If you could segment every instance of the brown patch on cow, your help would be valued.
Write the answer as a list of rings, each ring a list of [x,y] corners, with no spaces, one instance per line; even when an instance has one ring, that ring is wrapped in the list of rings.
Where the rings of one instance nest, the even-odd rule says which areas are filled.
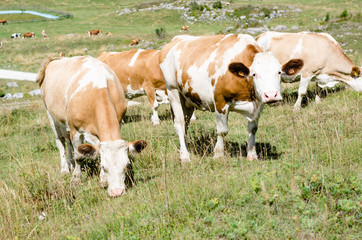
[[[288,75],[294,75],[296,74],[303,68],[304,64],[303,60],[301,59],[293,59],[291,60],[282,66],[282,71],[286,73]]]
[[[356,78],[360,76],[361,72],[360,68],[356,66],[354,66],[353,68],[352,66],[351,76],[354,78]]]
[[[215,81],[214,77],[211,81],[212,86],[216,85],[215,84]]]
[[[80,153],[86,157],[90,158],[94,158],[97,154],[97,150],[93,145],[89,144],[83,144],[79,145],[77,149],[79,153]]]
[[[133,146],[138,153],[142,152],[141,151],[147,147],[147,142],[144,140],[140,140],[132,142],[133,144]]]
[[[239,62],[232,62],[234,63],[230,63],[228,68],[230,72],[239,77],[243,77],[244,78],[248,76],[250,72],[249,68],[244,65],[243,63]]]
[[[245,66],[250,67],[252,65],[254,58],[257,53],[262,52],[262,49],[258,46],[253,45],[249,44],[249,46],[248,44],[242,54],[242,61],[241,61]]]

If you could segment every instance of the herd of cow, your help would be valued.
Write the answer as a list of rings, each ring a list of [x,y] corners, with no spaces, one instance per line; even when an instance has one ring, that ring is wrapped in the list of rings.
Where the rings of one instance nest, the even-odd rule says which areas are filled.
[[[281,79],[288,82],[300,80],[298,99],[294,106],[295,111],[300,109],[301,100],[306,93],[309,82],[314,79],[322,86],[331,86],[338,81],[343,82],[358,91],[362,90],[361,70],[346,56],[337,42],[330,35],[322,33],[289,33],[267,32],[255,38],[246,34],[232,35],[195,36],[185,35],[177,36],[160,50],[146,50],[138,49],[121,52],[102,52],[97,59],[89,56],[50,58],[44,62],[38,74],[37,79],[52,128],[56,137],[56,144],[60,152],[62,173],[73,171],[73,179],[79,182],[81,172],[78,160],[84,158],[100,158],[100,181],[103,186],[108,186],[108,196],[115,197],[125,194],[125,169],[129,162],[128,154],[142,151],[148,144],[143,140],[127,142],[121,138],[120,126],[127,107],[126,97],[130,99],[146,94],[153,110],[152,121],[154,125],[160,124],[157,111],[160,93],[166,93],[172,110],[175,129],[179,138],[180,148],[180,159],[182,163],[191,161],[187,147],[186,136],[189,123],[195,109],[215,112],[217,131],[217,142],[214,149],[214,158],[222,157],[224,153],[224,139],[228,132],[228,115],[230,111],[238,112],[247,118],[249,135],[247,147],[247,159],[256,160],[255,137],[258,123],[264,104],[274,105],[282,100],[281,91]]]

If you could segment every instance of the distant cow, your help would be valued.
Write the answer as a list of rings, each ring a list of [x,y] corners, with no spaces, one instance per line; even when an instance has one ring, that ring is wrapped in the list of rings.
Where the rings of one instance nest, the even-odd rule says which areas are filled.
[[[235,111],[240,113],[248,119],[249,140],[247,147],[247,160],[257,159],[255,144],[255,136],[258,126],[258,122],[264,103],[274,104],[282,100],[280,89],[280,76],[282,72],[288,73],[292,71],[297,72],[302,68],[303,60],[293,59],[282,66],[272,53],[264,53],[252,36],[243,34],[235,35],[228,35],[202,36],[198,37],[185,35],[174,37],[172,41],[164,46],[160,54],[160,66],[166,83],[168,95],[173,114],[174,126],[180,142],[180,162],[190,162],[190,157],[187,148],[186,135],[191,115],[195,108],[208,111],[215,112],[218,138],[214,150],[214,158],[224,156],[224,138],[228,132],[228,115],[230,111]]]
[[[345,83],[357,91],[362,91],[362,80],[360,68],[353,63],[344,53],[337,41],[331,35],[324,33],[311,33],[307,32],[293,33],[266,32],[260,35],[256,38],[258,43],[264,50],[273,52],[277,59],[283,64],[293,58],[301,58],[304,62],[304,66],[299,73],[295,72],[290,74],[292,76],[282,76],[282,80],[286,82],[291,82],[300,81],[298,92],[298,98],[294,106],[294,110],[300,110],[302,98],[305,96],[309,84],[312,79],[316,81],[320,87],[331,87],[340,81]]]
[[[48,37],[45,30],[42,30],[42,34],[43,38],[48,38]]]
[[[159,64],[159,50],[149,50],[137,49],[121,52],[102,52],[98,57],[98,59],[107,64],[116,74],[123,88],[126,98],[131,99],[141,96],[146,95],[152,107],[153,111],[152,119],[153,125],[159,125],[160,122],[157,111],[159,103],[157,102],[156,90],[166,91],[165,83]],[[161,98],[160,101],[165,102],[165,97]]]
[[[5,19],[0,19],[0,23],[4,24],[3,25],[7,24],[7,20]]]
[[[65,57],[65,53],[64,52],[60,52],[59,55],[59,57]]]
[[[2,48],[3,43],[0,41],[0,48]]]
[[[11,36],[11,38],[21,38],[21,34],[19,33],[13,33]]]
[[[187,31],[191,28],[188,26],[182,26],[180,30],[181,33],[183,31]]]
[[[112,36],[112,33],[110,32],[106,32],[106,36]]]
[[[27,32],[23,34],[23,38],[31,38],[35,37],[35,33],[33,32]]]
[[[96,29],[96,30],[87,31],[87,33],[89,37],[94,36],[99,36],[103,33],[102,32],[100,29]]]
[[[140,40],[139,38],[136,38],[131,41],[130,46],[137,45],[139,44]]]
[[[107,65],[96,59],[89,56],[81,56],[79,57],[48,59],[43,64],[38,74],[36,82],[40,85],[42,98],[46,108],[51,125],[56,137],[56,144],[60,152],[62,173],[69,173],[74,163],[73,180],[80,181],[81,169],[78,160],[86,158],[96,159],[100,156],[100,178],[102,187],[108,185],[108,195],[114,198],[125,193],[125,168],[130,162],[127,153],[139,152],[146,147],[147,143],[142,140],[129,143],[121,138],[120,123],[126,111],[127,103],[122,88],[116,75]],[[66,158],[65,144],[67,143],[69,163]]]

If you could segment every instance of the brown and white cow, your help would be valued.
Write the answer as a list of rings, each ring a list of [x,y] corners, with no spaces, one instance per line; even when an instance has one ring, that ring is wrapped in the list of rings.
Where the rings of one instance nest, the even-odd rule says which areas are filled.
[[[255,136],[259,119],[264,103],[272,104],[282,100],[280,89],[280,79],[281,71],[288,72],[292,70],[298,72],[303,64],[302,60],[294,59],[282,66],[272,53],[263,53],[261,49],[250,35],[230,35],[203,36],[199,37],[185,35],[176,37],[161,50],[160,64],[165,80],[170,103],[173,111],[174,125],[180,141],[180,162],[189,162],[190,158],[185,138],[190,118],[194,108],[215,112],[218,138],[214,151],[214,157],[220,157],[224,155],[224,138],[228,132],[228,115],[230,111],[236,111],[245,116],[248,120],[249,139],[247,149],[247,159],[252,160],[257,158],[255,146]]]
[[[320,87],[332,87],[339,81],[343,82],[358,91],[362,91],[362,83],[361,70],[346,56],[338,43],[331,35],[324,33],[311,33],[307,32],[293,33],[266,32],[260,35],[256,38],[258,44],[262,47],[264,51],[271,51],[282,64],[293,58],[301,58],[304,62],[304,66],[301,71],[290,74],[292,76],[282,76],[282,80],[286,82],[291,82],[300,81],[298,92],[298,98],[294,106],[294,110],[300,110],[303,96],[305,96],[309,84],[312,79],[316,81]],[[317,95],[316,99],[318,102],[319,98]]]
[[[45,30],[43,29],[41,33],[42,33],[43,38],[48,38],[48,35],[47,35]]]
[[[160,122],[157,111],[159,104],[157,100],[156,91],[159,95],[159,90],[164,92],[166,89],[165,82],[159,66],[159,50],[150,50],[137,49],[133,50],[120,52],[102,52],[98,57],[99,60],[107,64],[116,74],[123,88],[126,98],[131,99],[141,96],[146,95],[152,107],[153,114],[151,119],[154,125],[159,125]],[[165,99],[161,99],[160,103],[168,103]]]
[[[132,40],[129,46],[138,45],[140,41],[140,39],[138,38],[136,38]]]
[[[23,34],[23,38],[31,38],[35,37],[35,33],[33,32],[27,32]]]
[[[191,28],[188,26],[182,26],[180,30],[181,33],[183,31],[187,31]]]
[[[87,31],[86,34],[87,32],[88,37],[94,36],[98,36],[102,35],[102,31],[100,29],[96,29],[96,30]]]
[[[7,24],[7,20],[5,19],[0,19],[0,25],[2,22],[3,25]]]
[[[37,82],[41,88],[41,94],[47,111],[51,126],[56,136],[56,144],[60,152],[62,173],[69,173],[73,163],[75,165],[73,176],[76,181],[80,180],[81,171],[78,160],[85,157],[96,159],[100,154],[100,179],[103,186],[108,185],[108,194],[112,197],[121,196],[125,191],[125,168],[129,163],[128,152],[140,151],[146,146],[146,142],[142,140],[128,143],[121,138],[120,127],[121,120],[125,113],[127,105],[122,88],[116,75],[106,64],[89,56],[48,59],[43,64],[37,76]],[[65,146],[67,142],[69,163],[66,159]]]

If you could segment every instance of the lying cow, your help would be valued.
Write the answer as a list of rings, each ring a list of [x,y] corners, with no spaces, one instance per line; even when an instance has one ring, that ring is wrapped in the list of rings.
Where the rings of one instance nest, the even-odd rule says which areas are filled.
[[[31,38],[35,37],[35,33],[33,32],[27,32],[23,34],[23,38]]]
[[[182,26],[180,30],[181,33],[183,31],[187,31],[191,28],[188,26]]]
[[[98,59],[107,64],[116,74],[123,88],[126,98],[131,99],[141,96],[146,95],[152,107],[153,113],[152,118],[153,125],[159,125],[160,122],[157,111],[159,103],[156,99],[156,90],[160,90],[164,92],[166,88],[163,76],[159,66],[159,50],[150,50],[137,49],[121,52],[102,52],[98,57]],[[163,103],[165,101],[165,97],[161,95],[162,101]],[[162,94],[161,91],[158,95]]]
[[[214,158],[222,157],[224,153],[224,138],[228,132],[228,115],[230,111],[236,111],[245,116],[248,120],[249,139],[247,149],[247,159],[252,160],[257,159],[255,144],[255,134],[257,130],[258,122],[264,103],[272,104],[282,100],[280,89],[280,76],[283,70],[287,75],[290,71],[298,72],[303,65],[303,60],[293,59],[282,66],[272,53],[264,53],[251,36],[247,35],[230,35],[223,35],[195,37],[186,35],[174,37],[172,41],[161,49],[160,64],[165,80],[170,103],[174,118],[174,125],[180,141],[180,162],[189,162],[190,158],[187,148],[186,135],[190,118],[195,108],[215,112],[216,117],[218,138],[214,151]]]
[[[19,33],[13,33],[11,36],[11,38],[21,38],[21,34]]]
[[[138,38],[136,38],[132,40],[129,46],[138,45],[140,41],[140,39]]]
[[[340,81],[345,83],[357,91],[362,91],[362,81],[360,68],[355,65],[344,53],[337,41],[331,35],[324,33],[311,33],[307,32],[293,33],[266,32],[260,35],[256,38],[259,45],[266,51],[271,51],[282,64],[293,58],[301,58],[304,62],[304,66],[299,73],[295,72],[290,74],[290,76],[282,76],[282,81],[289,82],[300,81],[298,92],[298,98],[294,106],[294,110],[300,110],[303,96],[305,96],[309,84],[312,79],[317,81],[319,87],[331,87]]]
[[[73,175],[74,180],[80,181],[81,170],[77,160],[85,157],[96,159],[100,154],[100,179],[103,186],[108,185],[108,194],[112,197],[121,196],[125,191],[125,168],[129,163],[128,152],[139,152],[146,146],[146,142],[142,140],[129,143],[121,139],[120,126],[121,121],[126,111],[127,103],[124,96],[122,88],[117,77],[107,65],[96,59],[89,56],[81,56],[81,57],[49,59],[43,63],[36,80],[41,88],[41,94],[47,111],[51,126],[56,136],[56,144],[60,152],[62,173],[70,173],[70,163],[66,161],[65,143],[67,143],[69,161],[75,164]]]
[[[102,35],[102,31],[99,29],[94,30],[88,31],[86,32],[89,37],[94,36],[98,36]]]
[[[0,25],[2,22],[3,25],[7,24],[7,20],[5,19],[0,19]]]

